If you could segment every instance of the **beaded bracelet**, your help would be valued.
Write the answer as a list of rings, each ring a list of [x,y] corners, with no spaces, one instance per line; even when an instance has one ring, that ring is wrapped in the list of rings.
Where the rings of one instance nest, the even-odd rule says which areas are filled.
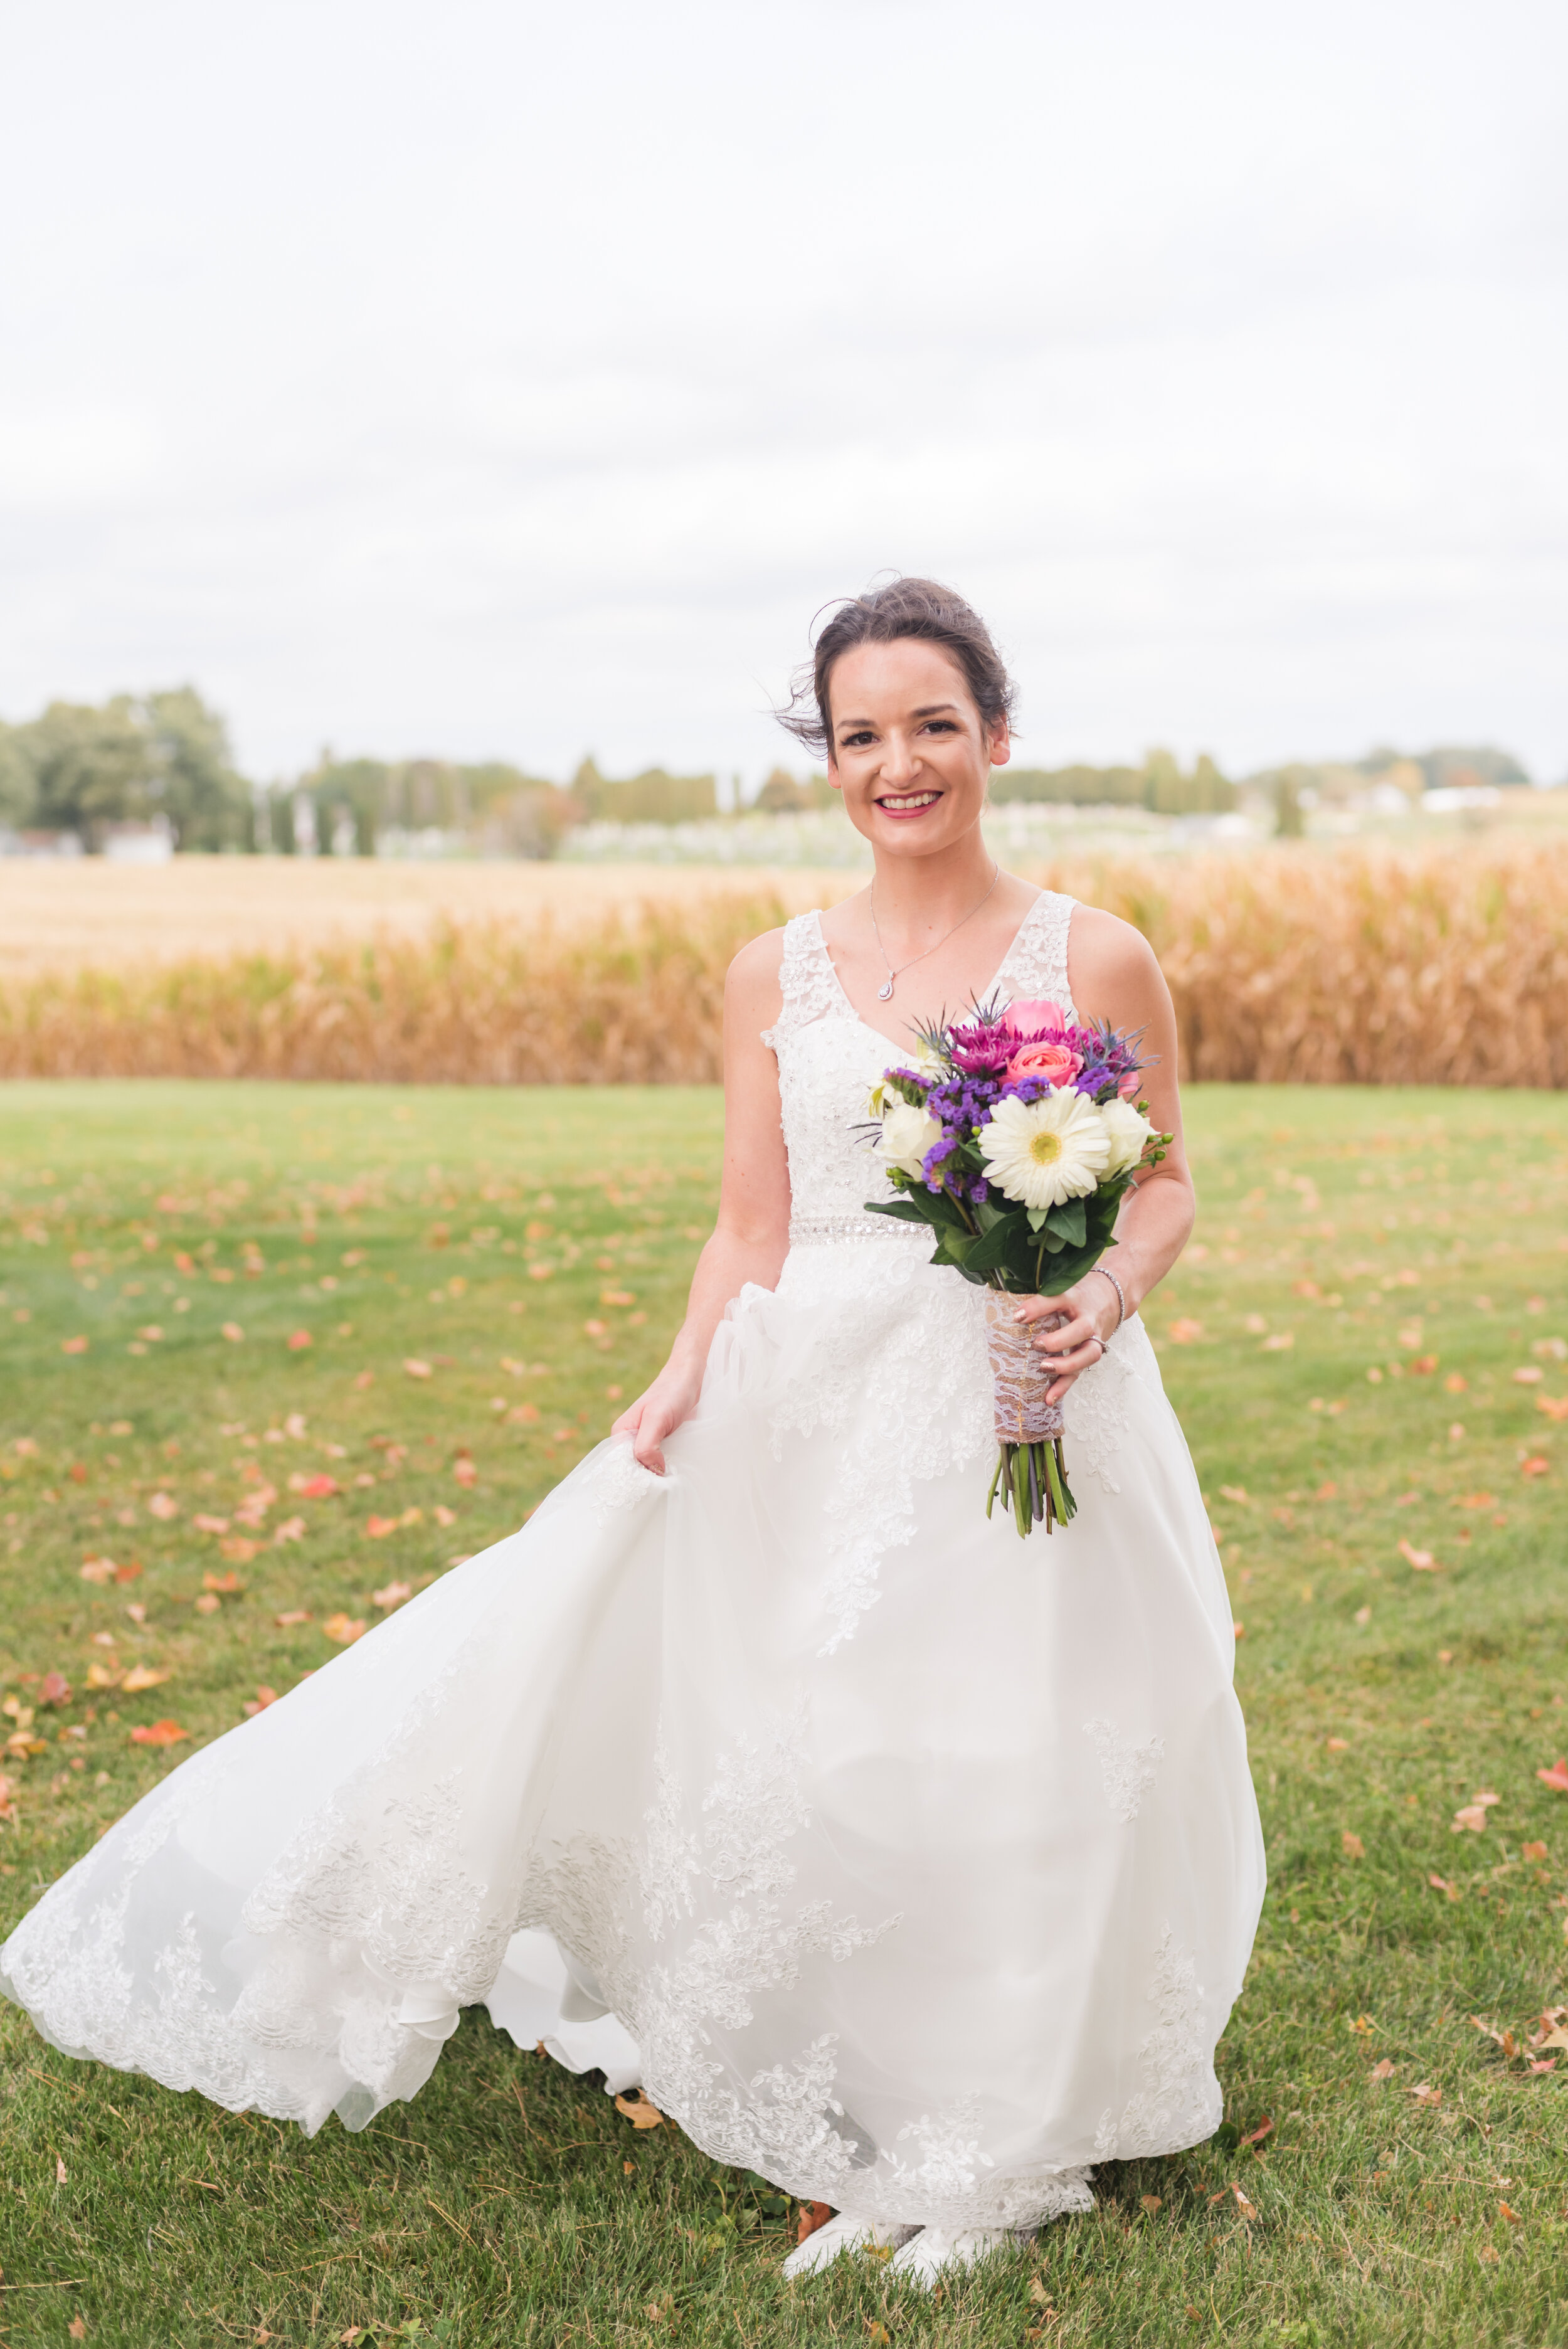
[[[1125,1292],[1118,1277],[1101,1263],[1090,1268],[1095,1272],[1100,1273],[1110,1282],[1118,1296],[1119,1306],[1118,1330],[1125,1320],[1127,1312],[1127,1303]]]

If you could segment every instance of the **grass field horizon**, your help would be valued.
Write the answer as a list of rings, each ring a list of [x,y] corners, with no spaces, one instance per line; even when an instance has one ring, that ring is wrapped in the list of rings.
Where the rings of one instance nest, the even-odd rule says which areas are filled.
[[[57,2054],[14,2007],[0,2007],[0,2337],[23,2344],[1555,2344],[1568,2338],[1568,1795],[1540,1778],[1568,1749],[1568,1634],[1561,1604],[1568,1404],[1568,1141],[1556,1095],[1429,1089],[1196,1085],[1186,1095],[1201,1217],[1193,1243],[1145,1314],[1222,1542],[1272,1880],[1246,1990],[1222,2043],[1222,2131],[1187,2155],[1101,2168],[1096,2209],[925,2297],[868,2256],[793,2288],[779,2281],[790,2218],[757,2183],[712,2163],[669,2124],[638,2132],[597,2087],[514,2045],[470,2010],[424,2093],[354,2137],[331,2121],[316,2137]],[[10,1745],[0,1760],[0,1933],[148,1785],[453,1562],[511,1530],[586,1452],[663,1357],[715,1199],[722,1103],[710,1087],[488,1088],[107,1080],[8,1083],[0,1093],[0,1680]]]

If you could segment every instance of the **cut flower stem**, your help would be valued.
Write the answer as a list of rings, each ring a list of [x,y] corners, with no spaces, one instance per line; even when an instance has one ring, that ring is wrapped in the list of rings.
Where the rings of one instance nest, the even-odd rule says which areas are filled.
[[[985,1516],[990,1520],[998,1491],[1004,1488],[1020,1537],[1026,1537],[1042,1521],[1047,1535],[1074,1518],[1077,1505],[1067,1476],[1060,1436],[1025,1443],[1002,1443],[986,1499]]]

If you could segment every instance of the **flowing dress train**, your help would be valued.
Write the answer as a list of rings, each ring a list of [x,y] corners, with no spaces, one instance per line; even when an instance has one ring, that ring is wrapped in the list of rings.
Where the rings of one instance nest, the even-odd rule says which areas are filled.
[[[451,1572],[285,1697],[176,1768],[46,1893],[0,1951],[0,1984],[57,2048],[317,2129],[334,2109],[351,2129],[423,2085],[466,2003],[619,2088],[635,2080],[709,2154],[871,2220],[956,2230],[1028,2226],[1086,2204],[1095,2159],[1170,2152],[1206,2137],[1221,2116],[1212,2054],[1243,1981],[1264,1889],[1263,1846],[1233,1680],[1232,1613],[1194,1471],[1141,1322],[1130,1319],[1067,1403],[1078,1518],[1048,1541],[983,1516],[993,1436],[981,1292],[928,1261],[928,1236],[863,1214],[874,1171],[857,1135],[869,1086],[899,1054],[852,1012],[811,914],[787,926],[776,1050],[792,1193],[791,1246],[775,1291],[747,1287],[716,1335],[696,1413],[669,1442],[665,1479],[640,1469],[624,1440],[602,1444],[517,1532]],[[1069,899],[1037,898],[997,976],[1005,994],[1068,1002]]]

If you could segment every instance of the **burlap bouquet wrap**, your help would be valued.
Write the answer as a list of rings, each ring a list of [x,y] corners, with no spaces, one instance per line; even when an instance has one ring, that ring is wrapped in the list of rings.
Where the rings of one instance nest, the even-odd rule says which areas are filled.
[[[1036,1350],[1033,1340],[1040,1334],[1064,1326],[1068,1319],[1064,1313],[1032,1322],[1019,1322],[1014,1318],[1020,1299],[1014,1294],[988,1288],[985,1296],[987,1351],[994,1381],[995,1432],[999,1444],[1014,1446],[1055,1439],[1064,1434],[1065,1420],[1061,1406],[1048,1404],[1044,1398],[1057,1373],[1053,1365]]]

